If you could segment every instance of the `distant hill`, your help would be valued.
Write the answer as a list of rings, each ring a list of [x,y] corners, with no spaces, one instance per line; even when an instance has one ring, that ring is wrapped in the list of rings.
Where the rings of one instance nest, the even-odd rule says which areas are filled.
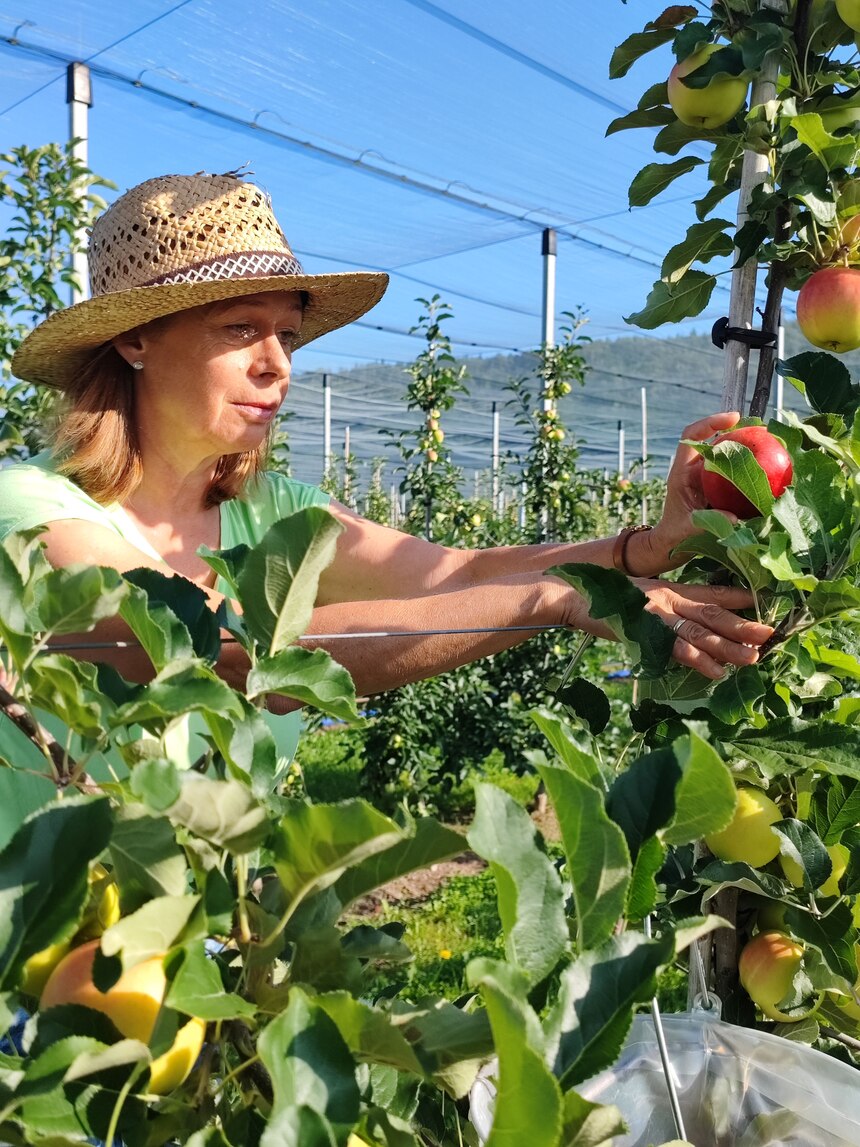
[[[618,470],[619,422],[623,423],[625,469],[642,455],[641,394],[646,393],[648,450],[652,475],[666,472],[677,440],[687,424],[721,407],[723,354],[706,335],[688,335],[665,338],[634,335],[588,343],[584,352],[589,368],[585,386],[564,400],[561,409],[568,426],[579,441],[583,466],[604,468],[613,473]],[[387,485],[399,483],[396,450],[382,431],[396,432],[417,424],[418,419],[405,411],[405,365],[375,364],[351,368],[329,376],[332,395],[332,448],[342,456],[345,430],[365,481],[373,458],[387,459],[382,481]],[[521,451],[526,441],[523,431],[515,425],[506,386],[514,379],[533,374],[533,354],[462,358],[468,372],[468,393],[443,420],[447,444],[453,449],[455,461],[464,468],[468,485],[485,489],[491,460],[493,403],[500,412],[500,453]],[[323,406],[321,374],[296,373],[288,401],[292,467],[296,478],[317,483],[322,473]],[[785,330],[785,356],[811,349],[793,323]],[[788,385],[784,405],[800,413],[806,408],[803,397]],[[860,352],[843,359],[854,376],[860,371]],[[747,402],[753,390],[757,353],[752,352]]]

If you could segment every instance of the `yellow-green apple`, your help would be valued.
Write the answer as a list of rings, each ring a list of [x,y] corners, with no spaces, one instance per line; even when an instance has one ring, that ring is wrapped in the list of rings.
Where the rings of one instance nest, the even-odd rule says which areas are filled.
[[[840,843],[826,846],[831,860],[831,874],[816,891],[825,896],[839,896],[839,881],[847,869],[850,856],[848,848]],[[779,861],[784,873],[787,878],[795,887],[799,888],[803,886],[803,870],[800,864],[788,855],[780,852]]]
[[[93,940],[74,949],[54,968],[41,995],[40,1008],[45,1009],[64,1004],[78,1004],[97,1010],[108,1016],[123,1036],[148,1044],[153,1032],[167,986],[162,957],[156,956],[123,971],[117,982],[106,992],[101,992],[93,982],[92,971],[93,963],[100,941]],[[164,1094],[177,1088],[189,1074],[201,1050],[206,1024],[198,1018],[192,1018],[179,1028],[173,1045],[151,1063],[149,1090],[155,1094]]]
[[[790,995],[794,978],[801,965],[804,948],[786,933],[774,930],[759,933],[744,946],[739,958],[739,977],[742,985],[750,997],[767,1017],[782,1022],[796,1022],[813,1012],[821,1001],[821,993],[810,1007],[791,1015],[781,1011],[778,1005]]]
[[[770,827],[783,818],[778,806],[761,790],[750,787],[740,787],[737,793],[737,803],[733,819],[725,829],[705,837],[705,844],[715,856],[727,862],[744,862],[756,868],[762,867],[774,859],[779,852],[780,843],[778,834]]]
[[[823,268],[813,273],[802,286],[797,299],[797,321],[806,339],[815,346],[837,353],[845,353],[860,347],[860,269],[838,265]]]
[[[836,0],[836,9],[843,22],[849,27],[855,31],[860,31],[860,0]]]
[[[790,456],[782,442],[762,426],[749,426],[736,429],[715,438],[713,445],[728,441],[735,442],[747,447],[764,470],[774,497],[780,496],[791,482],[793,475],[793,468]],[[701,472],[703,492],[707,502],[712,508],[728,511],[743,519],[757,516],[760,512],[739,490],[735,485],[719,473],[703,468]]]
[[[701,67],[721,46],[717,44],[707,44],[672,68],[668,80],[668,99],[679,120],[686,125],[706,129],[716,128],[728,122],[745,104],[748,85],[748,79],[727,74],[714,76],[705,88],[697,89],[692,88],[683,83],[683,78]]]

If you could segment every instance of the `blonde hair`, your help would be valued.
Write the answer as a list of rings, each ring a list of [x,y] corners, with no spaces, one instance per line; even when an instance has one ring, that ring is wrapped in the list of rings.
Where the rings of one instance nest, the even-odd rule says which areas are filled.
[[[92,359],[67,388],[54,437],[53,449],[59,459],[58,470],[77,484],[94,500],[103,505],[127,502],[142,481],[143,469],[134,416],[135,373],[110,342],[94,351]],[[249,481],[265,471],[269,450],[269,439],[257,449],[242,453],[223,455],[218,462],[206,496],[206,506],[211,507],[241,495]]]

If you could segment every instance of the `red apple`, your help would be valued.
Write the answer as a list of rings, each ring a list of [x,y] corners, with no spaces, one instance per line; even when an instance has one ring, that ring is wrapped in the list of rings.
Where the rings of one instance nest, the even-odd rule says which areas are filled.
[[[154,957],[124,971],[117,982],[106,992],[102,992],[93,984],[92,967],[100,940],[93,940],[72,950],[54,968],[42,992],[40,1008],[45,1009],[63,1004],[78,1004],[100,1011],[109,1017],[123,1036],[148,1043],[154,1029],[167,986],[161,957]],[[164,1094],[177,1088],[189,1074],[200,1053],[205,1032],[205,1022],[193,1017],[179,1028],[173,1045],[151,1063],[149,1090],[155,1094]]]
[[[793,474],[791,458],[782,442],[762,426],[740,427],[715,438],[713,446],[725,441],[734,441],[750,449],[758,463],[764,470],[774,497],[778,497],[791,482]],[[708,503],[712,508],[730,512],[743,519],[757,516],[760,512],[729,480],[714,471],[702,469],[703,492]]]
[[[809,342],[818,347],[838,353],[845,353],[860,347],[860,269],[838,265],[823,268],[813,273],[800,290],[797,302],[797,320],[802,332]]]
[[[727,74],[714,76],[706,87],[699,89],[691,88],[683,83],[683,78],[703,65],[711,55],[720,49],[720,44],[707,44],[672,68],[668,80],[668,95],[669,101],[679,120],[686,125],[708,129],[719,127],[728,122],[744,106],[748,85],[748,79]]]
[[[777,1007],[791,992],[793,979],[801,964],[804,948],[785,933],[778,931],[766,931],[758,934],[746,944],[740,955],[738,967],[740,982],[750,997],[767,1017],[782,1022],[796,1022],[815,1010],[821,998],[821,994],[812,1006],[801,1014],[786,1014]]]

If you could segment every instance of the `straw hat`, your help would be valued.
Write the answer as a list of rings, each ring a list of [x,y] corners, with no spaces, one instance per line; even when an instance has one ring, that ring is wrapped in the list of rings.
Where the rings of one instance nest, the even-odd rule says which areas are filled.
[[[385,273],[361,272],[313,275],[305,274],[275,219],[268,196],[252,183],[244,182],[234,174],[214,175],[200,173],[189,176],[170,175],[148,180],[125,193],[94,223],[88,255],[92,297],[52,315],[26,337],[11,360],[12,372],[21,379],[60,388],[66,387],[96,349],[116,336],[159,317],[230,297],[276,290],[309,292],[297,346],[361,317],[382,297],[389,278]]]

